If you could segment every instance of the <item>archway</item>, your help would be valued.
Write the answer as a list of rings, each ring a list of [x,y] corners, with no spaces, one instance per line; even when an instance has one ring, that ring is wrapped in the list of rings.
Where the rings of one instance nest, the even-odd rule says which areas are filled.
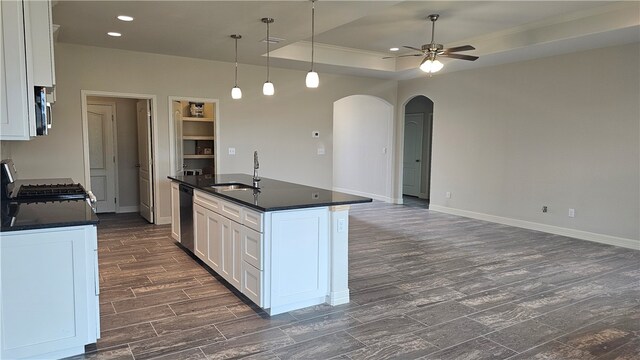
[[[404,110],[403,162],[402,167],[402,193],[404,202],[409,202],[419,199],[427,200],[427,205],[430,197],[431,160],[433,120],[433,101],[422,95],[414,97],[406,103]]]
[[[334,101],[333,131],[333,186],[335,190],[369,197],[388,202],[392,202],[393,114],[394,109],[392,105],[383,99],[367,95],[353,95]]]

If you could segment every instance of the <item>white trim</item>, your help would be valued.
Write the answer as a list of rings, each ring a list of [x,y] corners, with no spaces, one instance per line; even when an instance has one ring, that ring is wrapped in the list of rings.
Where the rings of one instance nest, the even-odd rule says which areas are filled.
[[[336,187],[333,187],[333,191],[341,192],[354,195],[368,197],[373,199],[390,203],[397,203],[398,200],[387,196],[384,196],[376,194],[364,192],[353,190]]]
[[[158,159],[158,114],[157,107],[158,103],[156,95],[148,94],[123,93],[115,92],[86,90],[81,90],[81,104],[83,153],[84,161],[85,183],[90,189],[89,156],[88,126],[87,109],[87,97],[91,96],[121,98],[142,99],[151,100],[152,116],[151,126],[152,140],[152,164],[153,182],[152,186],[153,196],[153,215],[155,224],[159,224],[158,217],[160,192],[158,191],[160,187]]]
[[[171,216],[165,217],[160,217],[156,216],[156,225],[162,225],[171,224],[172,218],[171,220]]]
[[[503,217],[482,213],[430,204],[429,209],[439,212],[487,221],[517,227],[570,237],[578,239],[611,245],[637,250],[640,250],[640,240],[637,240],[578,230],[516,219]]]
[[[349,303],[350,302],[350,298],[349,289],[345,290],[336,292],[330,292],[326,297],[326,303],[332,306],[335,306]]]
[[[173,111],[173,101],[186,101],[197,102],[214,103],[215,111],[214,119],[215,123],[214,136],[215,158],[214,156],[215,173],[219,173],[220,145],[220,129],[219,106],[219,99],[218,99],[178,96],[168,96],[169,131],[170,141],[170,174],[175,175],[180,175],[172,173],[175,171],[175,165],[177,160],[175,156],[176,151],[176,138]]]
[[[134,213],[139,212],[139,206],[137,205],[133,205],[135,206],[119,206],[117,210],[116,209],[116,213]]]

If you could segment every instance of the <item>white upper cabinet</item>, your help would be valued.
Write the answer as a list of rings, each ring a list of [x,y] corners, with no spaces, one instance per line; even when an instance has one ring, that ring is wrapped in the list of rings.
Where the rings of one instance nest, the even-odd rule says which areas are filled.
[[[51,88],[55,86],[55,68],[54,57],[53,34],[52,10],[50,1],[24,1],[25,11],[29,16],[29,24],[25,27],[31,42],[31,48],[27,50],[27,59],[32,61],[33,81],[34,86],[41,86]]]
[[[34,86],[51,87],[55,86],[52,22],[50,1],[27,1],[1,0],[0,5],[0,38],[3,42],[0,46],[0,87],[1,99],[0,120],[0,140],[27,140],[36,135],[35,112],[35,91]]]

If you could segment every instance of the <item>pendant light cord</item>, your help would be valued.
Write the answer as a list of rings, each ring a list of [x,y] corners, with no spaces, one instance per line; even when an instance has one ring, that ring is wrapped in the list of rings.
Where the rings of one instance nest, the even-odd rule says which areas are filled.
[[[238,71],[238,39],[239,38],[235,37],[235,87],[237,87]]]
[[[314,65],[314,45],[315,25],[315,0],[312,0],[312,43],[311,62],[311,71],[313,71]]]
[[[270,37],[269,26],[269,22],[267,22],[267,40],[266,38],[267,46],[267,82],[269,82],[270,74]]]

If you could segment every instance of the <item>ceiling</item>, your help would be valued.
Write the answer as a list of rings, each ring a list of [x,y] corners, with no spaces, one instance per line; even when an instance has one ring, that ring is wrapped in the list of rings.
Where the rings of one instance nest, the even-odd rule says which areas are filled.
[[[475,62],[443,59],[445,72],[493,65],[640,41],[640,2],[582,1],[351,1],[317,0],[316,5],[316,45],[315,58],[317,71],[395,79],[407,79],[425,75],[417,68],[420,58],[381,59],[392,54],[388,48],[408,45],[417,47],[430,42],[430,23],[425,18],[435,12],[441,15],[436,25],[435,41],[448,47],[467,44],[475,46],[477,50],[465,53],[481,57]],[[271,26],[270,35],[284,40],[271,45],[272,66],[303,70],[309,70],[311,26],[311,1],[54,1],[53,21],[60,26],[56,39],[60,42],[232,62],[234,58],[234,41],[228,35],[241,34],[243,38],[239,42],[239,63],[265,65],[266,29],[260,18],[271,17],[276,20]],[[115,18],[122,14],[133,16],[134,22],[122,22]],[[117,31],[123,34],[119,39],[107,36],[107,31]],[[409,53],[402,49],[398,54]]]

